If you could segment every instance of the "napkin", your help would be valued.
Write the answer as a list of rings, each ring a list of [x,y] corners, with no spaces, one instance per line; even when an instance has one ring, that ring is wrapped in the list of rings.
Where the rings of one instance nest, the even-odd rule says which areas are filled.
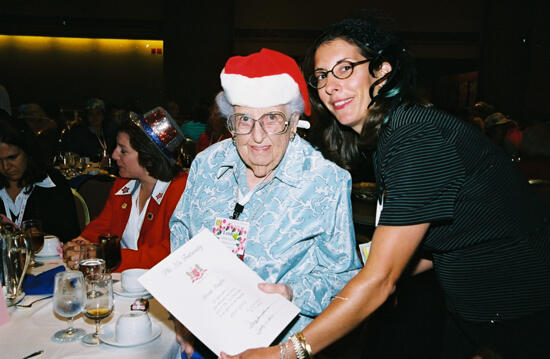
[[[56,274],[65,270],[64,264],[56,267],[44,272],[37,275],[31,275],[29,274],[25,276],[22,287],[24,292],[28,295],[40,295],[53,294],[54,288],[54,280]]]
[[[201,355],[196,351],[195,350],[190,358],[189,358],[185,352],[183,351],[182,350],[181,357],[183,359],[204,359],[202,355]]]
[[[2,287],[2,293],[0,293],[0,326],[5,324],[9,322],[10,320],[9,312],[8,311],[7,306],[4,295],[4,291]]]

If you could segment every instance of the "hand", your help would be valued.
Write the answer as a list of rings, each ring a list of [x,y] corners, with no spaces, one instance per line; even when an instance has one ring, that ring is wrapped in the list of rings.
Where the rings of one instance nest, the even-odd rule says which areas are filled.
[[[90,242],[82,237],[77,237],[71,241],[64,244],[63,247],[63,259],[68,267],[74,270],[78,269],[80,250],[80,246]]]
[[[194,352],[194,345],[195,337],[186,327],[181,324],[178,320],[174,319],[175,328],[176,332],[176,338],[178,343],[180,344],[181,348],[186,354],[190,359]]]
[[[289,285],[280,283],[276,284],[272,283],[261,283],[257,285],[259,289],[266,293],[276,293],[280,294],[284,297],[290,301],[292,301],[293,296],[293,292],[291,287]]]
[[[0,223],[6,225],[6,224],[11,225],[17,229],[18,229],[18,226],[13,222],[6,216],[4,214],[0,214]]]
[[[273,347],[250,349],[237,355],[231,356],[227,354],[222,351],[220,354],[220,359],[280,359],[281,356],[279,346],[271,346]]]

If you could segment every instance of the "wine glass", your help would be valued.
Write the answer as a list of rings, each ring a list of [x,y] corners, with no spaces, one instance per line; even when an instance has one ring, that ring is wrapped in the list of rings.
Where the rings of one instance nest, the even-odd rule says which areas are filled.
[[[86,302],[83,313],[86,317],[95,321],[95,333],[90,333],[82,337],[82,342],[91,345],[96,345],[100,343],[99,338],[99,332],[101,320],[108,317],[112,313],[114,305],[114,300],[111,274],[105,273],[98,277],[94,278],[89,277],[85,279],[86,291]]]
[[[106,269],[106,264],[104,259],[100,258],[100,250],[99,246],[93,243],[85,243],[80,245],[79,254],[79,269],[83,274],[85,278],[97,278],[104,274]]]
[[[53,305],[55,312],[59,315],[68,319],[68,329],[57,331],[54,335],[54,340],[61,342],[70,342],[82,337],[86,332],[82,329],[73,327],[73,318],[81,312],[84,306],[85,298],[84,278],[81,272],[75,271],[66,271],[55,274]]]
[[[39,252],[42,248],[44,244],[44,233],[42,229],[42,221],[34,219],[30,219],[28,220],[24,220],[21,225],[21,229],[26,239],[30,242],[32,251],[31,252],[31,261],[29,265],[31,267],[38,267],[44,264],[41,262],[35,261],[35,254]]]

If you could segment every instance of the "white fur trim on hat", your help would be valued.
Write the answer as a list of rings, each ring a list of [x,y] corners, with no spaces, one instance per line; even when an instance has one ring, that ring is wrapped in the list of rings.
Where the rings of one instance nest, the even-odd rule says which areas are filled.
[[[292,77],[286,73],[268,76],[251,78],[237,74],[227,74],[223,70],[220,76],[223,89],[228,102],[234,105],[256,108],[262,108],[286,104],[295,98],[300,95],[299,87]]]

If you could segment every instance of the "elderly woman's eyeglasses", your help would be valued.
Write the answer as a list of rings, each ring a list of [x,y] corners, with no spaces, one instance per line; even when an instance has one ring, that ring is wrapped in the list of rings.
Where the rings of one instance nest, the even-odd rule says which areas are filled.
[[[350,77],[353,73],[354,67],[368,62],[371,60],[366,59],[357,62],[353,62],[346,60],[341,61],[334,65],[332,69],[328,71],[322,70],[316,70],[309,78],[308,84],[315,89],[320,89],[326,86],[328,79],[328,74],[331,73],[338,79],[345,79]]]
[[[251,115],[240,113],[236,113],[229,116],[227,122],[229,130],[234,134],[239,135],[246,135],[251,133],[256,122],[258,122],[263,130],[269,135],[274,135],[281,134],[286,132],[290,121],[286,118],[285,114],[281,112],[270,112],[262,115],[259,119],[254,119]]]

